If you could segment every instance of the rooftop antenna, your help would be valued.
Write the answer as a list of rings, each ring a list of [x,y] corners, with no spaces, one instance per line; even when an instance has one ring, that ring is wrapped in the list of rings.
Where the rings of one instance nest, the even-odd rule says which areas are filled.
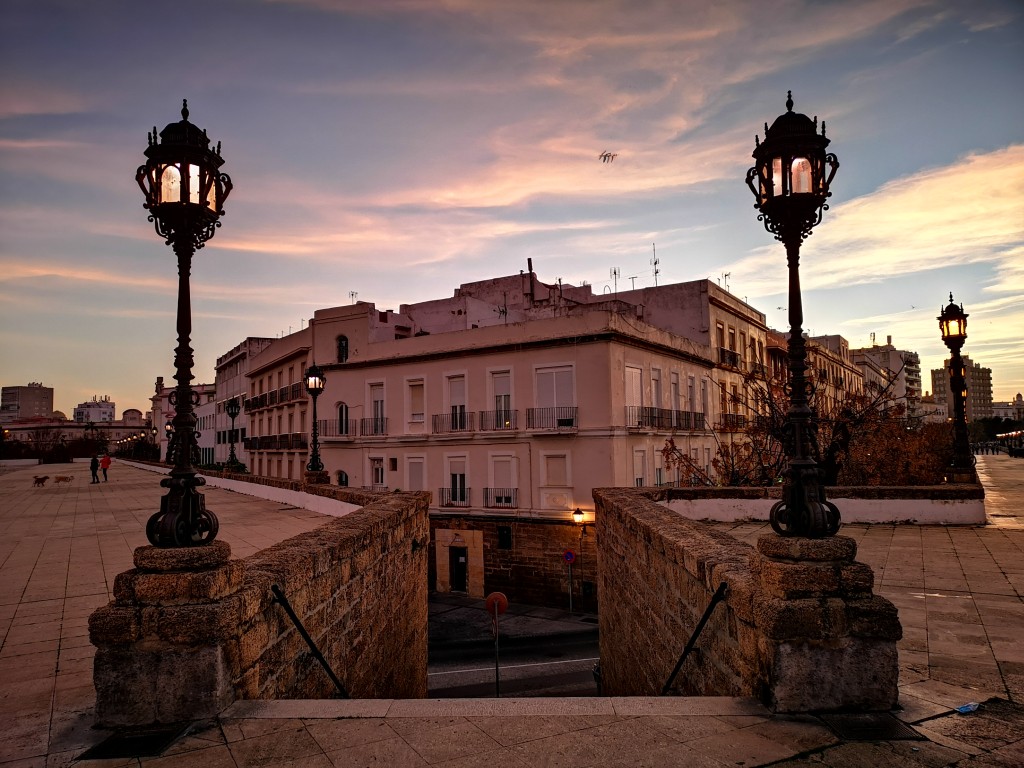
[[[870,335],[871,343],[872,347],[876,345],[876,336],[875,332],[871,332]]]
[[[723,274],[722,279],[722,283],[724,283],[724,289],[729,292],[729,285],[728,281],[731,275],[730,271]]]
[[[660,262],[656,254],[656,247],[655,243],[652,243],[652,255],[651,263],[653,267],[653,272],[655,284],[656,288],[658,284],[658,276],[660,272],[659,266]]]
[[[350,302],[354,304],[356,301],[358,296],[358,292],[354,290],[350,290],[349,293]]]
[[[617,267],[612,267],[610,270],[610,276],[613,280],[614,286],[614,294],[617,295],[617,281],[620,275],[620,269]]]
[[[626,279],[630,279],[632,282],[632,290],[635,290],[635,280],[637,276],[633,275],[635,276],[630,276]]]

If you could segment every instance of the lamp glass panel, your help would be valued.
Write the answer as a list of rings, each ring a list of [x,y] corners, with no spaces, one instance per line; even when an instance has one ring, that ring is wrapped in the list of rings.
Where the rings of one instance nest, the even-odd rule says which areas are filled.
[[[200,204],[200,167],[193,164],[189,164],[189,203]]]
[[[176,165],[169,165],[163,168],[160,179],[160,189],[159,202],[163,203],[170,202],[180,202],[181,173]]]
[[[215,212],[217,209],[217,185],[215,181],[211,180],[206,200],[206,205],[210,210]]]
[[[780,197],[784,194],[783,187],[782,158],[780,157],[775,157],[772,162],[772,171],[773,197]]]
[[[794,158],[791,164],[791,194],[804,194],[813,192],[811,163],[805,158]]]

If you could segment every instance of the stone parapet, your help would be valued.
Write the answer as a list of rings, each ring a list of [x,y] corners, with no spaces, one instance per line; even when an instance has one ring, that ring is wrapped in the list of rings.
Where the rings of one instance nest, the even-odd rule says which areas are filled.
[[[253,698],[330,698],[337,691],[280,605],[275,603],[271,585],[278,585],[352,698],[413,698],[426,696],[428,494],[394,494],[384,496],[343,518],[327,518],[324,525],[241,560],[230,560],[230,547],[221,540],[202,547],[179,549],[137,548],[134,569],[116,576],[113,601],[90,615],[90,640],[97,648],[94,677],[97,694],[97,723],[104,726],[132,726],[212,717],[235,700]]]
[[[856,561],[856,542],[844,536],[815,540],[782,537],[772,534],[759,538],[756,549],[727,535],[672,513],[642,489],[596,489],[598,548],[598,579],[602,602],[600,633],[603,686],[608,695],[658,695],[719,584],[727,584],[726,599],[717,606],[671,689],[682,695],[756,696],[776,712],[890,709],[896,704],[898,675],[896,644],[902,634],[895,606],[872,592],[873,576],[870,567]]]

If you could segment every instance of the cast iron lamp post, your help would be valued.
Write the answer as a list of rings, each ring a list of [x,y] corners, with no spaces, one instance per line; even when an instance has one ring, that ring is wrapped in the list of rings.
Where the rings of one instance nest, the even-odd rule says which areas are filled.
[[[952,470],[954,482],[967,480],[956,475],[973,475],[974,457],[970,449],[966,413],[966,399],[967,395],[966,374],[961,351],[967,336],[966,330],[968,314],[964,312],[963,307],[954,303],[952,293],[950,293],[950,302],[940,313],[938,320],[942,339],[951,353],[949,369],[950,385],[953,401],[953,444],[954,452]]]
[[[151,544],[160,547],[182,547],[208,544],[215,539],[219,526],[216,516],[205,508],[204,496],[196,490],[206,482],[197,475],[193,462],[198,453],[195,407],[199,396],[191,389],[193,352],[190,345],[191,314],[189,281],[192,257],[214,235],[224,211],[223,204],[232,189],[231,178],[218,170],[223,163],[219,145],[212,151],[206,132],[188,121],[187,101],[183,101],[182,120],[168,125],[158,135],[154,126],[145,154],[147,161],[137,169],[136,180],[145,197],[144,206],[157,232],[173,250],[177,257],[179,278],[177,313],[178,346],[175,351],[175,389],[170,395],[170,403],[176,408],[173,422],[173,468],[160,485],[169,491],[161,500],[161,509],[147,521],[147,537]]]
[[[226,412],[230,420],[229,443],[229,449],[228,468],[235,468],[239,463],[236,456],[235,449],[235,420],[239,414],[241,409],[238,398],[231,398],[227,403],[225,407]]]
[[[778,117],[770,128],[765,123],[765,138],[763,143],[755,137],[754,166],[747,171],[746,181],[756,199],[755,207],[766,229],[785,245],[789,270],[789,312],[790,334],[788,345],[790,405],[785,426],[788,467],[784,474],[783,499],[772,507],[770,517],[772,527],[779,535],[818,538],[835,535],[841,525],[839,509],[826,499],[820,471],[814,457],[817,451],[815,426],[809,401],[814,385],[806,376],[806,352],[802,329],[803,317],[799,273],[799,252],[801,244],[821,220],[830,193],[830,185],[839,165],[835,154],[825,152],[829,142],[823,121],[821,135],[817,131],[817,119],[793,112],[792,96],[790,91],[786,102],[787,112]]]
[[[326,481],[324,477],[326,474],[320,458],[317,413],[317,399],[324,390],[325,384],[325,376],[323,370],[314,363],[306,370],[304,382],[306,390],[312,399],[312,423],[310,459],[306,467],[307,473],[306,482],[315,483],[321,483]]]

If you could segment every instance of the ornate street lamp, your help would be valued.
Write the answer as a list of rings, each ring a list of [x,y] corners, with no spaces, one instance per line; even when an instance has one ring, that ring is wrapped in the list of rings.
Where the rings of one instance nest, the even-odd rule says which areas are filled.
[[[156,231],[177,255],[179,279],[177,313],[178,346],[175,351],[175,379],[177,383],[169,402],[175,407],[173,468],[160,485],[169,491],[161,500],[161,508],[147,522],[147,537],[151,544],[160,547],[181,547],[208,544],[215,539],[219,526],[216,516],[205,508],[205,499],[196,489],[205,484],[204,478],[198,476],[192,462],[198,452],[195,407],[199,395],[192,390],[193,351],[190,345],[191,315],[189,279],[193,254],[214,235],[224,211],[223,204],[232,189],[231,179],[219,170],[223,162],[219,142],[215,152],[205,132],[188,121],[187,101],[183,101],[182,120],[168,125],[158,135],[154,127],[145,154],[147,161],[137,169],[136,180],[145,197],[143,207],[148,210]]]
[[[762,144],[755,136],[754,166],[747,171],[746,181],[756,199],[755,206],[766,229],[786,246],[789,271],[789,309],[790,335],[788,344],[790,405],[786,425],[786,451],[789,461],[784,477],[783,498],[771,508],[770,523],[779,535],[817,538],[835,535],[841,525],[839,509],[826,499],[821,473],[813,456],[816,452],[816,427],[809,401],[814,389],[806,374],[806,352],[802,329],[803,317],[799,273],[799,252],[801,244],[821,220],[830,193],[830,185],[839,165],[835,154],[825,152],[830,140],[825,137],[825,123],[818,135],[816,117],[812,120],[805,115],[793,112],[792,95],[790,91],[786,102],[787,112],[778,117],[770,128],[765,123],[765,138]]]
[[[226,412],[230,420],[229,443],[229,456],[227,464],[229,468],[236,468],[239,463],[236,456],[235,449],[235,420],[241,411],[241,407],[237,397],[229,399],[225,407]]]
[[[174,434],[173,427],[170,421],[166,421],[164,427],[167,444],[166,459],[165,458],[166,463],[171,463],[173,460],[173,449],[172,451]]]
[[[966,400],[967,396],[966,373],[961,353],[962,348],[967,337],[966,331],[968,314],[964,312],[963,307],[954,303],[952,293],[950,293],[950,302],[940,313],[938,320],[942,339],[951,353],[949,369],[950,385],[953,401],[953,443],[954,453],[952,465],[953,481],[972,481],[975,461],[969,441],[966,412]]]
[[[314,363],[306,370],[304,382],[306,390],[312,399],[312,423],[310,459],[306,467],[307,472],[306,483],[322,483],[329,482],[329,478],[320,459],[319,448],[317,413],[317,398],[324,391],[325,383],[325,376],[323,370]]]

